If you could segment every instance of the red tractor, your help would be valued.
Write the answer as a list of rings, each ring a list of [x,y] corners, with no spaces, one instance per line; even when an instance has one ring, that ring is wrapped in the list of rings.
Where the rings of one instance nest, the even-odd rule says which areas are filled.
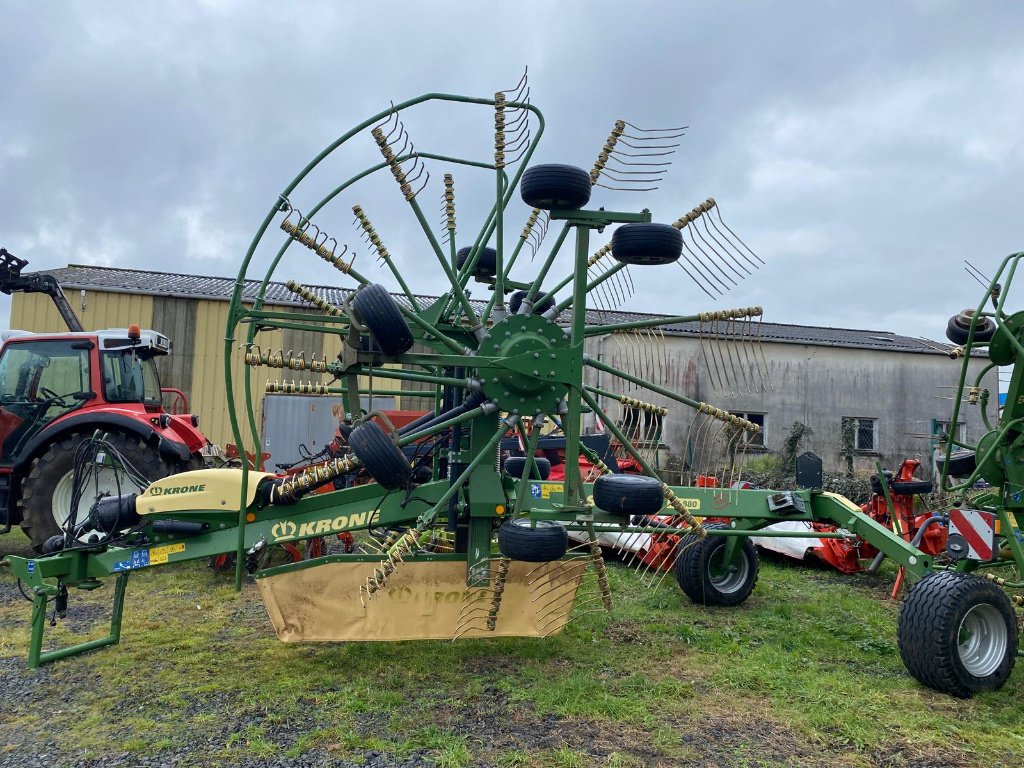
[[[203,468],[202,449],[209,443],[198,428],[198,417],[189,414],[173,415],[164,411],[155,358],[171,353],[171,341],[155,331],[130,327],[85,333],[52,275],[20,274],[26,263],[0,248],[0,292],[40,292],[50,295],[71,332],[34,333],[12,330],[0,333],[0,533],[7,533],[18,522],[38,552],[49,537],[59,534],[71,515],[78,447],[98,430],[142,478],[151,481],[179,471]],[[120,494],[127,481],[123,474],[107,466],[95,470],[89,489],[81,492],[76,515],[82,520],[100,494]]]

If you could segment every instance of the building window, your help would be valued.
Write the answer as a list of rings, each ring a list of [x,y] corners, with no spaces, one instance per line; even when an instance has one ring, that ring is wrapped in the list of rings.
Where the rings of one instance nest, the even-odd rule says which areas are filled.
[[[737,416],[753,423],[761,428],[754,436],[744,430],[740,436],[740,446],[754,446],[762,448],[766,447],[766,415],[762,413],[758,413],[740,412],[732,411],[731,414]]]
[[[947,441],[951,438],[960,442],[964,442],[966,438],[966,434],[965,423],[961,421],[957,422],[955,430],[951,430],[951,422],[936,420],[933,427],[933,436],[940,441]]]
[[[877,452],[877,419],[873,418],[851,417],[844,417],[842,421],[843,433],[849,431],[852,437],[852,449],[859,452]]]

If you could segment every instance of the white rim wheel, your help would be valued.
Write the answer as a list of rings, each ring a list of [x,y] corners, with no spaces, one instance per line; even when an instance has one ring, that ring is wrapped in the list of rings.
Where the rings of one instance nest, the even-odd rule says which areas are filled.
[[[993,674],[1000,666],[1005,656],[1008,642],[1007,630],[1002,615],[993,605],[979,604],[969,610],[962,620],[958,632],[958,655],[965,669],[973,676],[983,678]]]

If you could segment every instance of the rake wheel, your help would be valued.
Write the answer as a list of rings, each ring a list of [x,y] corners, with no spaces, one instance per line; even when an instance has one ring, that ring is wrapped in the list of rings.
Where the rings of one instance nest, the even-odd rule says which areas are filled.
[[[282,191],[241,268],[240,287],[272,221],[287,235],[262,282],[268,286],[278,268],[299,268],[310,255],[292,246],[300,245],[342,273],[338,290],[287,283],[305,312],[266,312],[264,287],[250,309],[238,288],[229,311],[228,339],[246,322],[247,364],[289,370],[314,381],[272,383],[272,392],[340,396],[343,402],[341,431],[358,420],[363,399],[381,393],[427,399],[432,412],[390,437],[373,421],[358,424],[348,437],[352,452],[294,477],[277,480],[269,502],[291,504],[289,515],[319,519],[297,533],[366,527],[404,532],[380,544],[382,560],[375,570],[371,563],[361,594],[369,599],[384,592],[392,573],[412,557],[430,559],[422,543],[443,539],[453,555],[466,558],[467,586],[490,584],[493,545],[510,558],[541,563],[564,556],[566,528],[599,524],[629,528],[631,516],[656,514],[668,503],[675,531],[703,533],[688,507],[657,476],[660,424],[672,403],[674,423],[689,421],[690,455],[721,463],[721,488],[735,481],[737,433],[758,428],[744,419],[661,386],[665,377],[660,326],[689,321],[711,331],[708,360],[723,383],[739,372],[748,392],[763,379],[756,357],[732,347],[757,339],[758,307],[613,322],[607,316],[633,293],[627,265],[666,269],[684,253],[687,234],[704,255],[694,278],[700,291],[722,293],[718,272],[749,270],[757,257],[728,229],[711,197],[670,225],[652,223],[650,210],[583,209],[597,188],[658,182],[677,131],[629,131],[618,120],[590,172],[571,165],[530,165],[542,124],[539,111],[521,93],[484,99],[431,94],[393,106],[344,135]],[[426,151],[414,143],[404,121],[419,104],[432,101],[479,104],[493,111],[494,158],[462,158]],[[392,252],[356,195],[359,181],[377,171],[389,171],[427,243],[414,254]],[[376,162],[320,199],[307,199],[306,176],[353,137],[368,134],[381,153]],[[319,333],[344,342],[337,359],[259,349],[259,334],[279,328]],[[305,506],[303,496],[362,465],[384,490],[407,490],[377,498],[365,486],[337,491],[338,506],[358,497],[363,508],[327,517],[332,499]],[[338,198],[356,214],[356,229],[392,279],[371,277],[358,270],[329,213]],[[612,470],[582,442],[580,433],[599,421],[607,426],[617,457],[648,477],[605,477],[592,490],[580,466],[601,475]],[[455,211],[463,179],[481,179],[494,190],[493,205],[476,232],[464,234]],[[498,460],[502,442],[517,435],[528,456],[535,456],[543,432],[543,450],[557,456],[565,479],[544,478],[551,466],[536,461],[540,482],[522,481],[524,466],[510,459],[501,473]],[[400,267],[423,271],[423,258],[432,256],[449,285],[435,300],[411,289]],[[429,223],[421,203],[437,165],[444,171],[441,229]],[[232,407],[240,443],[244,423],[256,435],[251,388],[243,408]],[[612,337],[609,350],[626,342],[627,355],[592,355],[597,338]],[[611,241],[593,250],[589,238],[608,229]],[[544,240],[550,225],[561,229],[549,250]],[[507,226],[510,217],[526,213],[523,229]],[[630,160],[648,150],[657,152],[657,162]],[[618,138],[628,138],[630,150],[616,155]],[[516,212],[517,195],[534,210]],[[469,297],[472,280],[488,288]],[[365,345],[366,329],[380,351]],[[232,391],[230,363],[226,365],[229,397]]]
[[[552,521],[538,521],[533,524],[527,519],[506,521],[498,530],[498,549],[504,556],[514,560],[539,563],[557,560],[565,556],[568,546],[568,537],[564,527]]]
[[[413,476],[413,472],[409,462],[401,451],[395,445],[376,422],[367,421],[354,428],[348,436],[348,441],[353,452],[376,482],[386,489],[393,490],[403,487],[409,483]]]
[[[731,563],[726,558],[727,539],[723,537],[710,537],[702,539],[686,536],[679,542],[681,552],[674,567],[677,582],[684,593],[696,604],[708,606],[737,606],[747,599],[755,587],[759,572],[759,556],[753,542],[745,537],[740,545],[740,556]],[[715,523],[704,526],[709,529],[725,529],[725,524]]]
[[[545,164],[527,169],[523,176],[520,189],[522,199],[526,204],[543,210],[556,209],[577,209],[587,204],[591,196],[591,180],[586,171],[569,165],[553,164]]]
[[[411,332],[395,300],[385,288],[378,284],[368,284],[356,292],[352,300],[352,305],[362,323],[368,328],[374,340],[385,355],[395,357],[409,350],[414,343]]]

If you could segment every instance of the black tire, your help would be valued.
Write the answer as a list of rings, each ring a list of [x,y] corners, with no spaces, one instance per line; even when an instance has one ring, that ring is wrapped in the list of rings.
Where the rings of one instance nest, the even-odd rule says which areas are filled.
[[[504,471],[510,476],[516,478],[522,478],[522,474],[526,463],[526,457],[508,457],[504,463]],[[541,480],[545,480],[549,477],[551,469],[550,463],[546,458],[540,457],[535,457],[535,468]],[[531,473],[531,477],[535,479],[535,473]]]
[[[968,477],[977,469],[976,452],[972,450],[953,451],[945,464],[947,474],[956,477]]]
[[[662,482],[658,479],[641,475],[607,474],[599,477],[594,481],[593,490],[594,504],[603,511],[611,514],[629,517],[633,515],[656,515],[665,507],[665,501]]]
[[[931,493],[934,489],[932,482],[915,480],[909,481],[896,481],[892,480],[892,473],[886,471],[886,479],[888,483],[891,495],[905,495],[926,494]],[[872,493],[879,495],[884,495],[884,490],[876,474],[870,477],[870,485]]]
[[[506,521],[498,530],[498,546],[501,554],[514,560],[529,562],[548,562],[557,560],[564,556],[568,547],[568,536],[564,527],[555,521],[536,521],[536,527],[531,527],[531,521],[527,518]]]
[[[485,281],[493,279],[496,275],[497,263],[497,255],[495,249],[487,247],[480,249],[480,253],[472,274],[479,281]],[[465,247],[458,250],[456,254],[456,263],[457,269],[461,270],[469,257],[472,250],[470,247]]]
[[[683,242],[680,231],[669,225],[653,223],[634,223],[621,226],[613,233],[611,244],[613,257],[620,262],[635,265],[661,265],[675,263],[681,257]]]
[[[384,355],[392,357],[397,356],[409,350],[413,344],[413,336],[395,300],[383,286],[378,284],[368,284],[359,289],[352,298],[352,306],[361,322],[367,327]]]
[[[589,174],[584,170],[573,166],[558,164],[543,164],[530,167],[523,174],[520,185],[521,198],[528,205],[542,210],[559,209],[579,209],[590,201],[592,186]]]
[[[683,537],[679,542],[680,554],[676,560],[674,571],[677,582],[685,594],[695,603],[707,606],[735,606],[745,601],[753,590],[759,575],[759,555],[750,537],[744,537],[741,545],[739,563],[722,573],[722,562],[727,542],[726,536],[710,536],[703,538],[689,535]],[[705,529],[725,529],[727,525],[716,523],[704,525]]]
[[[509,310],[511,314],[518,314],[519,310],[528,294],[528,291],[520,290],[512,293],[509,300]],[[552,296],[547,300],[539,304],[535,303],[532,310],[533,314],[543,314],[555,306],[555,298]],[[544,293],[543,289],[538,289],[538,293],[535,299],[535,301],[543,297]]]
[[[971,324],[974,318],[974,310],[966,309],[958,314],[951,317],[948,322],[946,332],[947,338],[955,344],[961,345],[967,343]],[[996,328],[994,321],[987,317],[982,317],[976,324],[973,342],[987,342],[991,340],[995,332]]]
[[[968,698],[979,692],[997,689],[1005,683],[1013,669],[1019,640],[1015,612],[1007,595],[1000,587],[979,577],[945,570],[929,575],[912,588],[901,609],[898,624],[898,644],[901,657],[908,671],[924,685],[938,691],[962,698]]]
[[[928,494],[932,492],[934,488],[933,484],[928,481],[895,481],[890,484],[890,493],[897,495],[905,495]]]
[[[369,475],[380,485],[389,490],[399,489],[408,485],[413,475],[412,467],[402,451],[391,440],[380,425],[372,420],[361,424],[353,429],[348,438],[350,448],[360,460]]]
[[[91,437],[83,434],[70,434],[47,446],[44,452],[32,462],[30,471],[21,484],[21,497],[17,504],[21,519],[21,527],[37,552],[41,552],[43,544],[51,537],[62,533],[61,525],[69,517],[75,455],[79,445]],[[166,463],[155,448],[149,447],[136,436],[110,432],[107,438],[137,471],[151,481],[173,474],[183,468]],[[112,494],[118,493],[114,470],[106,468],[100,476],[100,490],[106,489]],[[82,522],[95,501],[94,495],[86,493],[81,499],[78,509],[78,522]],[[130,493],[138,490],[127,478],[121,477],[120,493]]]

